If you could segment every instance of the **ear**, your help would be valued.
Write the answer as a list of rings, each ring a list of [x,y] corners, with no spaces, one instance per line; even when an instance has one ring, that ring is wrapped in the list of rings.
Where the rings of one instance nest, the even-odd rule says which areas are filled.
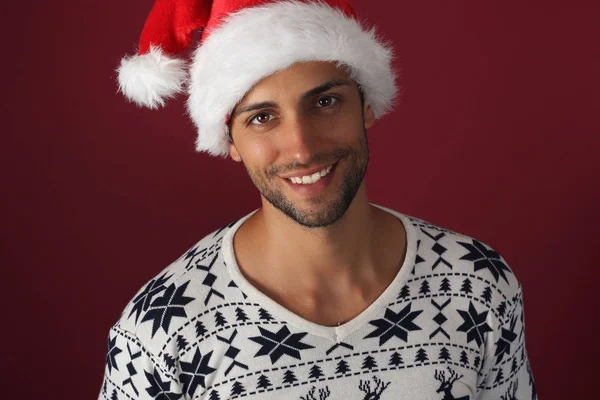
[[[234,143],[230,141],[229,145],[230,155],[233,160],[237,162],[241,162],[242,159],[241,158]]]
[[[375,116],[373,111],[370,105],[366,104],[364,105],[363,116],[365,129],[369,129],[370,128],[374,125],[375,121]]]

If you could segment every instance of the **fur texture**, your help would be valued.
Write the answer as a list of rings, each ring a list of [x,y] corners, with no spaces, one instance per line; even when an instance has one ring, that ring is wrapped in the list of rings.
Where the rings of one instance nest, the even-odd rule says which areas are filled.
[[[187,111],[199,131],[195,149],[217,156],[226,156],[229,152],[226,118],[249,90],[262,79],[297,62],[308,61],[332,61],[348,67],[352,78],[360,84],[364,90],[366,103],[371,105],[377,119],[390,110],[396,93],[395,76],[391,66],[393,55],[391,47],[378,39],[374,30],[364,30],[358,21],[323,3],[313,2],[282,1],[245,9],[229,16],[220,27],[213,31],[200,47],[195,50],[191,67],[188,91]]]
[[[119,89],[129,100],[139,105],[153,109],[165,105],[165,99],[170,98],[183,91],[187,75],[185,61],[167,56],[159,47],[151,46],[149,53],[122,58],[120,66],[117,68]]]

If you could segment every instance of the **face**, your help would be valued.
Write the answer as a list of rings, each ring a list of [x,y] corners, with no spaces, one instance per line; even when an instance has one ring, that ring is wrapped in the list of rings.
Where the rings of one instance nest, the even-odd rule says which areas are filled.
[[[366,130],[372,126],[375,118],[370,106],[362,104],[359,89],[356,83],[348,78],[348,74],[333,63],[321,62],[308,62],[295,64],[264,79],[254,86],[234,109],[230,122],[232,141],[230,145],[230,155],[235,161],[242,162],[254,184],[260,192],[265,207],[270,205],[301,225],[311,228],[324,227],[332,224],[343,216],[362,185],[368,162],[368,148]]]

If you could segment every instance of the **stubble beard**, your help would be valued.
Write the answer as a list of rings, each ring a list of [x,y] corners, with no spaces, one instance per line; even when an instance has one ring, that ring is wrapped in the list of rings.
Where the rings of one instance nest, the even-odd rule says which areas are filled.
[[[358,148],[347,148],[336,151],[333,155],[316,157],[314,163],[326,160],[338,160],[346,165],[342,178],[342,182],[340,190],[333,200],[327,201],[326,195],[320,195],[310,199],[312,204],[318,207],[318,211],[304,211],[285,195],[281,181],[277,184],[268,183],[280,179],[276,175],[281,169],[272,169],[267,172],[261,171],[251,171],[244,165],[250,177],[260,194],[273,206],[295,222],[307,228],[322,228],[333,224],[344,216],[360,187],[366,173],[369,159],[369,153],[367,136],[365,129]]]

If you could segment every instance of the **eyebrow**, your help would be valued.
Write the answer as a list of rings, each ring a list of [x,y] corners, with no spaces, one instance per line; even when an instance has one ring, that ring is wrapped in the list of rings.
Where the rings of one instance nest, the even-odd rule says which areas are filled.
[[[350,86],[350,81],[345,79],[335,79],[329,81],[306,92],[302,95],[301,99],[305,100],[325,92],[331,89],[342,86]],[[231,116],[230,120],[233,120],[237,115],[249,112],[266,108],[277,108],[279,104],[269,101],[264,102],[253,103],[240,107],[235,110]]]

